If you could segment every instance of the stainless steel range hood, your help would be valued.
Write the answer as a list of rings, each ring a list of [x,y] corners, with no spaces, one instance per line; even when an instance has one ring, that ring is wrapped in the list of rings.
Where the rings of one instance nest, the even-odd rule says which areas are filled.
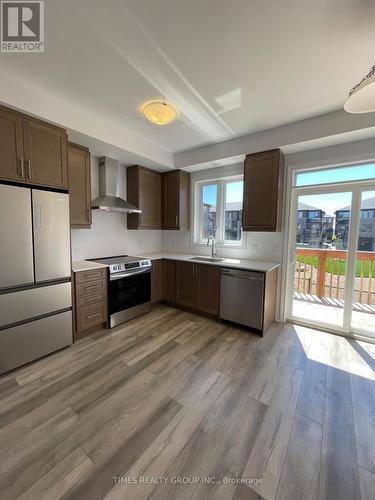
[[[141,210],[127,202],[119,196],[119,166],[117,160],[106,157],[101,157],[99,160],[99,197],[92,201],[91,206],[92,210],[99,210],[111,212],[134,213],[141,213]]]

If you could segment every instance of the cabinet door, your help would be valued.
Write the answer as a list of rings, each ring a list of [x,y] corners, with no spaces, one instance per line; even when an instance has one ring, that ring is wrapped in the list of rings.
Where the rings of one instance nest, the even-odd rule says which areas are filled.
[[[180,175],[179,171],[175,171],[171,172],[163,173],[163,202],[162,227],[165,229],[179,229],[179,208],[180,186]]]
[[[163,280],[163,296],[164,300],[171,303],[175,303],[175,287],[176,275],[175,268],[176,262],[172,260],[163,260],[163,273],[164,271]]]
[[[0,166],[0,178],[7,180],[24,181],[25,177],[24,170],[23,145],[22,136],[22,117],[17,113],[0,107],[0,153],[1,157]]]
[[[127,200],[134,205],[138,207],[142,210],[142,214],[128,214],[128,229],[161,229],[161,173],[139,166],[134,166],[127,169]]]
[[[190,308],[196,308],[196,279],[197,265],[189,262],[180,262],[176,261],[176,303]]]
[[[276,231],[280,230],[283,175],[283,159],[280,150],[274,150],[246,156],[244,168],[244,195],[243,218],[243,231]]]
[[[196,264],[197,269],[196,274],[196,278],[197,287],[196,285],[197,301],[197,310],[218,316],[219,315],[220,293],[220,268],[215,266],[202,264]]]
[[[29,183],[40,185],[61,188],[68,188],[67,161],[67,141],[66,132],[62,129],[24,116],[23,121],[23,132],[24,142],[26,178]]]
[[[76,228],[89,228],[91,224],[91,193],[90,170],[90,154],[88,149],[74,144],[69,143],[68,148],[68,172],[69,184],[70,206],[70,217],[71,227]]]
[[[158,172],[142,168],[139,172],[139,201],[142,212],[140,216],[140,227],[147,229],[161,229],[161,174]]]
[[[151,303],[155,303],[163,300],[163,279],[164,269],[163,260],[155,260],[152,262],[151,283]]]

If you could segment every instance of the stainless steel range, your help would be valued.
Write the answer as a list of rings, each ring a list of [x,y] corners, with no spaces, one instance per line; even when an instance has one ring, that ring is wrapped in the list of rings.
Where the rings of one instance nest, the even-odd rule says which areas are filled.
[[[151,273],[152,265],[150,260],[131,256],[124,255],[90,260],[99,263],[108,265],[109,269],[108,298],[108,302],[109,324],[111,328],[150,311],[151,305],[150,301],[151,293]]]

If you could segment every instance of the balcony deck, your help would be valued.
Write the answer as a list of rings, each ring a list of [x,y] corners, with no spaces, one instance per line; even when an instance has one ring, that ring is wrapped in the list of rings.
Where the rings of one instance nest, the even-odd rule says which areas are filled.
[[[335,325],[342,323],[343,309],[343,300],[339,299],[322,298],[312,295],[294,292],[293,297],[293,316],[298,318],[309,319],[323,323]],[[370,333],[374,330],[375,320],[375,306],[357,303],[353,303],[352,323],[355,324],[356,329],[363,330]]]
[[[347,252],[336,250],[308,249],[296,248],[297,259],[295,273],[293,303],[293,316],[296,317],[328,324],[337,325],[342,324],[345,283],[346,279],[345,275]],[[374,275],[375,265],[375,252],[357,252],[356,259],[358,263],[359,273],[355,278],[354,289],[354,298],[352,318],[352,324],[354,328],[370,334],[375,335],[375,279]]]

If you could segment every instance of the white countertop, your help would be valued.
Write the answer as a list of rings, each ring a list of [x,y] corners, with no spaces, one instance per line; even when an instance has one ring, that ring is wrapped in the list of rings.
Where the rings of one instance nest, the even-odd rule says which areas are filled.
[[[103,268],[108,267],[107,265],[98,263],[90,261],[86,261],[82,260],[84,261],[73,261],[72,264],[72,271],[74,272],[85,271],[99,268]]]
[[[271,262],[267,262],[243,259],[234,259],[224,258],[219,262],[200,261],[196,260],[192,261],[192,257],[197,257],[197,255],[173,253],[156,253],[152,254],[143,254],[138,256],[145,258],[148,258],[152,260],[166,259],[182,261],[188,261],[198,263],[223,267],[242,269],[255,271],[266,272],[272,271],[280,266],[280,263]],[[207,257],[206,255],[201,257]]]

